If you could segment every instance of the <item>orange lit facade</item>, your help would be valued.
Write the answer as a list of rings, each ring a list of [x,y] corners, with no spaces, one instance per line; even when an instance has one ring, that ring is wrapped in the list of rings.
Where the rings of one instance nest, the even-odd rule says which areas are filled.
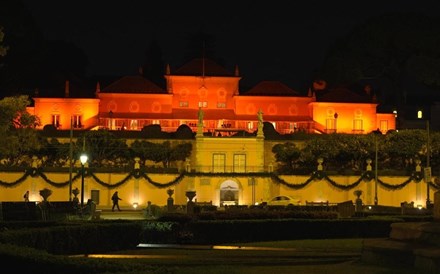
[[[185,177],[180,183],[173,186],[175,202],[183,205],[186,201],[185,191],[196,190],[198,201],[211,201],[214,205],[237,204],[251,204],[281,194],[291,195],[305,201],[325,201],[340,202],[352,199],[352,191],[338,191],[320,181],[301,190],[293,190],[276,183],[269,177],[260,174],[270,173],[276,170],[276,161],[271,149],[276,141],[266,139],[263,132],[263,122],[270,123],[279,134],[290,134],[298,131],[321,134],[334,133],[367,134],[379,128],[383,133],[396,128],[394,113],[376,113],[377,104],[367,89],[359,94],[344,88],[326,90],[321,83],[315,83],[305,96],[280,82],[272,81],[263,81],[247,91],[240,90],[240,77],[238,67],[231,73],[210,60],[196,59],[173,72],[168,66],[165,76],[167,86],[163,89],[140,75],[126,76],[101,89],[98,83],[95,89],[93,98],[71,98],[69,92],[70,86],[66,83],[64,98],[34,98],[34,106],[28,110],[39,117],[41,122],[40,129],[49,124],[61,130],[90,130],[99,129],[139,131],[150,125],[160,125],[162,131],[173,132],[181,125],[188,125],[195,133],[195,139],[187,141],[193,143],[193,151],[189,159],[177,166],[179,170],[215,175],[215,177],[203,176]],[[161,205],[165,204],[168,196],[165,190],[137,179],[131,179],[117,189],[123,198],[122,206],[128,206],[132,203],[144,204],[148,201]],[[112,205],[110,198],[114,189],[104,187],[88,177],[85,184],[85,199],[92,197],[92,192],[100,192],[99,205],[106,206]],[[382,204],[398,204],[397,200],[412,198],[413,191],[399,197],[380,192]],[[37,198],[39,189],[45,185],[44,181],[34,179],[23,186],[23,190],[31,188],[31,196]],[[150,174],[155,181],[165,183],[175,180],[177,174]],[[105,174],[106,183],[112,185],[124,179],[125,174]],[[372,203],[372,184],[364,184],[367,202]],[[68,192],[67,188],[53,194],[54,199],[64,199]],[[309,176],[289,176],[289,181],[301,183]],[[13,199],[14,195],[5,192],[5,199]],[[354,178],[340,177],[345,183]],[[241,133],[235,138],[226,138],[235,133]],[[59,174],[61,181],[69,174]],[[74,187],[78,187],[78,182],[74,182]],[[423,197],[416,197],[418,202]]]
[[[59,129],[70,129],[70,118],[74,129],[90,129],[107,128],[113,130],[123,129],[128,130],[140,130],[147,125],[159,124],[163,131],[173,132],[182,124],[189,125],[196,133],[199,109],[203,110],[203,133],[224,136],[237,131],[256,132],[258,121],[257,113],[261,110],[265,122],[270,122],[281,135],[301,131],[312,133],[343,133],[364,134],[379,129],[383,132],[395,129],[395,118],[393,113],[376,113],[377,104],[370,93],[358,94],[346,89],[338,89],[326,91],[316,90],[312,86],[307,95],[303,95],[279,82],[273,81],[263,81],[247,91],[240,91],[240,78],[238,68],[232,73],[212,61],[204,59],[195,59],[173,72],[168,68],[166,74],[166,90],[139,75],[123,77],[102,89],[97,85],[94,98],[70,98],[68,82],[65,86],[65,98],[34,98],[34,107],[29,110],[41,119],[41,127],[50,124]]]

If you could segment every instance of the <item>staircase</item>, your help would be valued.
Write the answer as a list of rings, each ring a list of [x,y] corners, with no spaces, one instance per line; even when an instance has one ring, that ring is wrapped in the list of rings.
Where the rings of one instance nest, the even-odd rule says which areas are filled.
[[[363,243],[363,248],[361,256],[361,260],[366,263],[384,265],[393,265],[410,269],[414,269],[420,271],[425,274],[440,274],[440,205],[438,202],[439,193],[437,191],[434,208],[434,222],[402,222],[391,224],[391,230],[389,238],[371,239],[365,239]]]

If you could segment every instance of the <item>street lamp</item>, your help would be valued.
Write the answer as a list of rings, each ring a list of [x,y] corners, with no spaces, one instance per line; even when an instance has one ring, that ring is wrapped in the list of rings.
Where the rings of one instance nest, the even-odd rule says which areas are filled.
[[[380,130],[378,129],[374,131],[373,130],[374,135],[375,149],[375,169],[374,173],[375,177],[375,192],[374,201],[374,205],[378,205],[378,166],[378,141],[377,136],[380,134],[382,134]]]
[[[427,186],[427,191],[426,208],[429,209],[431,204],[430,201],[430,188],[431,176],[430,157],[430,127],[429,120],[426,120],[427,140],[427,155],[425,173],[425,179]]]
[[[378,147],[377,132],[375,135],[375,191],[374,204],[377,205],[378,205],[378,195],[377,191],[378,177]]]
[[[426,168],[424,168],[424,178],[427,185],[427,189],[426,208],[429,209],[431,205],[430,198],[430,187],[431,177],[430,156],[430,128],[430,124],[428,119],[426,119],[427,142],[426,147],[427,147],[426,156]],[[423,117],[423,113],[420,109],[417,113],[417,118],[421,119]]]
[[[84,166],[87,162],[88,158],[87,154],[83,153],[82,153],[80,157],[81,167],[81,201],[81,208],[83,208],[84,204],[84,181],[85,171]]]

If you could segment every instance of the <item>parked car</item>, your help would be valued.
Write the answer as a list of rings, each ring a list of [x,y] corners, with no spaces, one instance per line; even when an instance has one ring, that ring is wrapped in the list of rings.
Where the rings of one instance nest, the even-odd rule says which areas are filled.
[[[270,206],[281,206],[296,205],[300,205],[301,202],[299,198],[295,198],[287,195],[278,195],[280,196],[276,196],[267,201],[267,205]]]

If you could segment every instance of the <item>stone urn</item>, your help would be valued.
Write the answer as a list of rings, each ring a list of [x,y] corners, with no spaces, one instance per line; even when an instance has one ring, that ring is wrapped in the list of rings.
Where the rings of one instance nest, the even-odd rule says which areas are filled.
[[[186,197],[187,197],[189,201],[187,202],[194,202],[192,201],[193,199],[196,195],[196,191],[186,191]]]
[[[51,196],[52,192],[52,190],[45,188],[39,191],[39,192],[43,199],[43,202],[47,202],[49,196]]]
[[[358,198],[356,198],[355,203],[355,211],[358,212],[362,212],[363,208],[362,203],[362,199],[359,197],[362,195],[363,191],[361,190],[356,190],[352,193]]]
[[[78,188],[76,188],[72,190],[72,195],[73,193],[74,197],[72,201],[76,203],[76,206],[79,202],[79,198],[77,197],[80,192]]]
[[[173,189],[169,189],[168,188],[167,193],[169,197],[168,199],[170,199],[171,198],[172,200],[172,195],[174,194],[174,190]]]
[[[173,193],[174,195],[174,190],[172,189],[168,189],[167,192],[168,196],[169,196],[167,200],[167,208],[168,212],[170,212],[174,211],[174,199],[172,197]]]
[[[49,208],[50,204],[48,200],[49,196],[51,196],[52,192],[53,191],[47,188],[45,188],[39,191],[40,196],[42,196],[43,200],[42,202],[37,205],[40,207],[40,208],[42,216],[42,220],[46,221],[47,220],[49,219]]]
[[[193,200],[196,195],[196,191],[186,191],[186,196],[188,199],[187,206],[186,208],[187,214],[193,214],[194,212],[195,202],[194,204]]]

